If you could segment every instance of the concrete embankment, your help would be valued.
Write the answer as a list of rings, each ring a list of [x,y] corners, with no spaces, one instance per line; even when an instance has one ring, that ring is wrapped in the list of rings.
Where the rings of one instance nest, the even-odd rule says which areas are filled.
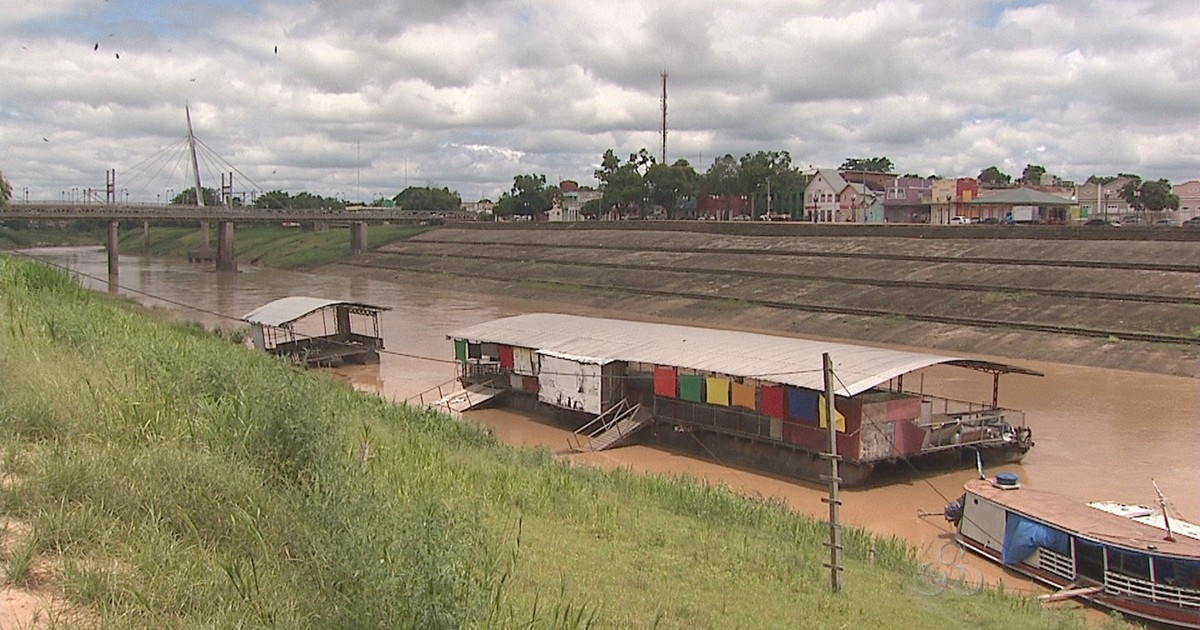
[[[537,225],[451,225],[381,249],[339,267],[339,273],[371,272],[412,282],[556,302],[575,311],[857,341],[1190,376],[1195,376],[1200,347],[1200,235],[1184,230],[1097,231],[1072,228],[965,226],[893,226],[892,230],[863,226],[818,226],[787,224],[646,223],[636,224],[586,224],[564,227]]]

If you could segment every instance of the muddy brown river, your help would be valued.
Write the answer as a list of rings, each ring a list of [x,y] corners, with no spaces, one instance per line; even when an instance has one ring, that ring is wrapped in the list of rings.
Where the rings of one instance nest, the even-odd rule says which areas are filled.
[[[1011,375],[1001,378],[1000,403],[1023,411],[1037,443],[1021,464],[1002,467],[1019,474],[1023,483],[1085,501],[1106,499],[1147,505],[1157,500],[1152,480],[1156,481],[1178,516],[1200,524],[1200,380],[996,357],[981,357],[1010,362],[1043,371],[1045,378]],[[449,331],[511,314],[545,311],[601,316],[607,314],[575,309],[569,304],[524,301],[454,292],[452,279],[440,290],[373,280],[368,272],[353,278],[247,267],[235,274],[221,274],[180,261],[122,256],[117,286],[107,283],[104,250],[96,248],[43,248],[25,252],[76,272],[89,287],[124,294],[147,306],[163,309],[179,318],[228,327],[241,327],[236,318],[271,300],[293,294],[353,300],[392,308],[382,315],[383,337],[388,350],[378,366],[358,366],[333,370],[357,388],[401,401],[453,379],[456,373]],[[567,432],[521,412],[497,409],[468,413],[468,420],[485,424],[505,443],[546,448],[576,463],[650,473],[693,476],[753,496],[783,500],[796,511],[823,518],[828,514],[822,486],[773,476],[645,446],[630,446],[599,453],[567,454]],[[845,523],[901,538],[935,554],[951,530],[940,516],[920,517],[922,511],[939,512],[947,500],[959,496],[963,482],[976,475],[973,470],[895,477],[887,484],[843,492]],[[905,386],[960,400],[990,401],[991,376],[943,365],[925,371],[922,377],[906,377]],[[993,582],[1003,582],[1011,590],[1036,590],[1034,586],[975,559],[967,560]]]

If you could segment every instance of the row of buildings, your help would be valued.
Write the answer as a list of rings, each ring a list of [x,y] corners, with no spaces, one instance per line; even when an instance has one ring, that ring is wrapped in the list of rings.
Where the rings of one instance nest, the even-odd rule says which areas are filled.
[[[1130,178],[1121,176],[1107,183],[1075,184],[1046,175],[1042,183],[1005,187],[987,187],[974,178],[922,178],[875,172],[817,169],[803,191],[710,196],[689,200],[670,218],[661,209],[649,215],[665,218],[729,220],[773,219],[829,223],[917,223],[944,224],[1006,219],[1017,206],[1033,213],[1037,222],[1056,224],[1080,223],[1092,218],[1125,219],[1138,214],[1119,193]],[[551,221],[577,221],[584,218],[580,212],[584,204],[603,195],[601,191],[583,189],[574,181],[560,183],[563,199],[539,218]],[[1167,220],[1177,225],[1200,214],[1200,179],[1174,185],[1173,191],[1180,199],[1180,207],[1142,220]],[[624,218],[614,213],[605,219]]]

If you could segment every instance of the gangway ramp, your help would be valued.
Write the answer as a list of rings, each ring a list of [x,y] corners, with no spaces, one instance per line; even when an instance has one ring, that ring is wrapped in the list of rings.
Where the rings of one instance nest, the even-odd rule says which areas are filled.
[[[653,422],[653,414],[639,404],[631,404],[623,398],[619,403],[574,432],[573,440],[568,440],[574,451],[600,451],[617,446],[624,442],[637,431]]]
[[[507,389],[495,387],[489,382],[473,384],[463,387],[455,380],[421,394],[405,401],[406,404],[421,406],[457,417],[464,412],[481,406],[508,391]],[[436,399],[429,395],[437,391]],[[447,387],[452,384],[458,386],[453,388]]]

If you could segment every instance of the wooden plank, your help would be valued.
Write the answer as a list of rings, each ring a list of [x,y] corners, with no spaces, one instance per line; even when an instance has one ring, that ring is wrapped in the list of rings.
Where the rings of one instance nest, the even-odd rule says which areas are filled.
[[[1041,595],[1038,599],[1043,603],[1050,603],[1093,594],[1103,590],[1104,586],[1092,586],[1060,590],[1054,593]]]

